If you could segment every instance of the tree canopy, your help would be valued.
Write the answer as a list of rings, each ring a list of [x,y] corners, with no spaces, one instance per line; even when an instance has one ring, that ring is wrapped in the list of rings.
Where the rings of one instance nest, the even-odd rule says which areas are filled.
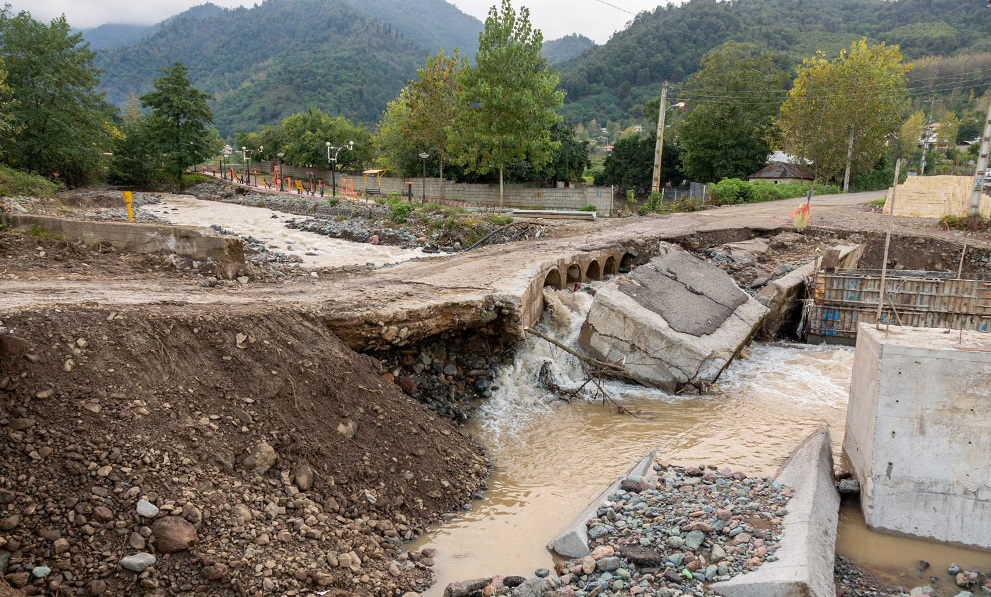
[[[888,137],[899,131],[906,94],[906,76],[910,68],[903,64],[898,48],[881,44],[869,46],[865,40],[859,40],[832,62],[820,54],[804,61],[781,109],[778,124],[785,151],[812,164],[818,180],[839,181],[847,163],[847,152],[851,127],[854,135],[852,169],[855,176],[873,168],[885,150]]]
[[[550,130],[561,119],[554,110],[563,103],[563,92],[557,90],[558,76],[547,69],[546,61],[541,57],[542,33],[530,25],[528,8],[522,7],[518,15],[509,0],[503,0],[501,9],[492,6],[479,39],[479,49],[476,55],[476,67],[462,71],[457,121],[448,129],[448,140],[454,162],[464,165],[468,171],[483,173],[498,170],[500,177],[500,198],[503,193],[503,174],[507,165],[513,161],[526,159],[537,169],[549,161],[558,144],[551,139]]]
[[[64,17],[53,19],[49,25],[33,20],[26,11],[12,16],[9,5],[0,10],[0,57],[6,70],[6,83],[10,88],[7,102],[0,94],[0,113],[8,124],[7,131],[16,130],[0,155],[7,165],[63,181],[72,187],[92,181],[99,173],[111,136],[111,107],[96,90],[99,73],[93,65],[94,54],[78,33],[73,34]]]
[[[773,54],[748,43],[728,42],[703,57],[699,71],[689,78],[678,98],[687,102],[688,115],[678,129],[678,143],[682,150],[681,157],[685,173],[695,181],[712,182],[727,178],[744,178],[766,166],[768,156],[775,147],[774,120],[790,79]]]
[[[213,157],[209,142],[209,127],[212,123],[212,114],[207,102],[212,96],[193,88],[188,77],[188,69],[182,64],[177,62],[160,70],[164,74],[154,82],[154,91],[140,97],[141,107],[152,109],[146,125],[147,139],[159,155],[165,171],[169,173],[174,181],[179,182],[185,169]]]

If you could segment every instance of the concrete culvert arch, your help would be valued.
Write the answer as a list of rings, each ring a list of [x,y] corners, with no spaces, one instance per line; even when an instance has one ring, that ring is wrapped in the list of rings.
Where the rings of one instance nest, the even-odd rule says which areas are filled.
[[[619,267],[619,271],[624,273],[632,271],[636,267],[635,258],[631,253],[625,253],[622,258]]]
[[[561,277],[559,271],[555,268],[549,271],[546,276],[544,283],[544,288],[549,286],[555,289],[561,289],[562,287]]]
[[[589,263],[587,269],[585,278],[588,280],[602,280],[602,275],[600,267],[598,261],[594,260]]]
[[[577,264],[573,264],[568,267],[567,274],[567,287],[570,288],[574,285],[582,282],[582,278],[581,267]]]
[[[604,274],[606,276],[612,276],[618,274],[619,269],[618,266],[618,262],[616,258],[612,256],[607,258],[605,263]]]

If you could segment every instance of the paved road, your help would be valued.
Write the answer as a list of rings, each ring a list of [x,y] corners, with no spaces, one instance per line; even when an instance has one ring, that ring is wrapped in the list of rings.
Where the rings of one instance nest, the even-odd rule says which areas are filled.
[[[582,252],[636,243],[649,249],[649,244],[694,233],[730,229],[774,229],[790,226],[793,209],[804,202],[802,198],[775,202],[724,207],[699,212],[621,219],[602,219],[592,222],[549,221],[549,235],[542,239],[491,246],[445,258],[410,262],[387,268],[328,276],[285,284],[253,284],[233,289],[201,288],[188,281],[135,278],[131,280],[6,280],[0,287],[0,314],[13,309],[58,304],[83,304],[109,306],[144,305],[222,305],[226,308],[269,308],[274,305],[317,307],[336,330],[364,328],[359,333],[373,335],[382,333],[378,322],[424,336],[436,332],[438,326],[451,326],[454,321],[469,324],[493,318],[485,312],[518,308],[521,296],[532,280],[547,270],[549,265]],[[813,201],[813,221],[864,204],[884,195],[880,192],[816,197]],[[871,215],[856,207],[857,218]]]

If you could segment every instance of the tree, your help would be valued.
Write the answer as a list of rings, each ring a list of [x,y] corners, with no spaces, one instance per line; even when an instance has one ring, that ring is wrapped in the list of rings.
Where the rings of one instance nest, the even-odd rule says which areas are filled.
[[[916,157],[916,153],[921,155],[920,147],[925,134],[925,114],[921,111],[917,111],[909,116],[901,125],[897,141],[894,145],[895,152],[897,158],[905,158],[912,159]]]
[[[420,145],[420,151],[426,150],[438,164],[441,178],[447,158],[447,126],[457,118],[459,85],[461,72],[468,68],[466,60],[455,50],[451,57],[445,57],[442,51],[428,58],[425,67],[418,69],[417,74],[420,79],[409,84],[408,104],[409,108],[408,132],[411,143]]]
[[[6,83],[6,71],[4,68],[2,56],[0,59],[0,161],[5,159],[6,150],[13,141],[14,126],[13,125],[13,117],[11,113],[12,101],[11,89]]]
[[[910,67],[903,65],[899,48],[883,45],[868,46],[863,39],[842,52],[836,60],[830,62],[821,54],[802,62],[777,122],[786,152],[813,163],[817,180],[837,181],[845,169],[851,126],[854,133],[852,168],[853,175],[871,170],[884,152],[888,136],[899,130],[901,109],[906,95],[906,76]]]
[[[595,185],[619,185],[629,187],[650,189],[656,140],[651,135],[635,135],[618,140],[612,151],[605,159],[602,173],[595,178]],[[663,153],[667,153],[666,146]]]
[[[551,139],[550,128],[561,120],[554,110],[563,103],[563,93],[557,90],[558,76],[547,69],[546,61],[540,55],[543,38],[541,31],[532,29],[529,19],[529,10],[523,7],[518,16],[509,0],[503,0],[501,10],[492,6],[479,39],[480,45],[476,58],[476,67],[462,70],[457,121],[447,131],[452,160],[463,165],[470,171],[482,173],[498,170],[500,182],[500,205],[504,194],[504,172],[506,165],[515,160],[527,159],[536,169],[548,162],[558,145]]]
[[[686,101],[688,114],[678,130],[677,141],[682,150],[682,162],[685,173],[693,180],[710,183],[725,178],[745,178],[767,165],[767,158],[775,147],[774,122],[789,79],[786,71],[776,65],[776,56],[749,43],[727,42],[707,54],[702,60],[700,70],[689,78],[679,98]]]
[[[337,152],[336,169],[350,169],[359,168],[371,162],[373,155],[370,132],[363,126],[357,124],[341,116],[332,117],[312,106],[309,110],[291,115],[282,121],[280,147],[285,154],[284,162],[297,166],[329,168],[327,142],[335,148],[343,146],[354,140],[354,149]]]
[[[209,126],[212,122],[212,113],[207,103],[213,97],[192,87],[188,77],[188,70],[182,63],[177,62],[160,70],[164,74],[154,82],[154,91],[140,97],[141,107],[152,109],[147,122],[147,133],[150,147],[157,153],[165,171],[174,182],[180,183],[185,169],[202,161],[207,157],[212,157],[209,130]]]
[[[9,4],[0,11],[0,54],[7,72],[7,84],[11,89],[10,101],[6,103],[7,121],[17,133],[4,147],[2,159],[12,167],[58,178],[73,187],[95,179],[100,174],[105,152],[109,147],[111,107],[95,89],[99,83],[98,70],[93,66],[94,54],[78,32],[73,34],[64,17],[55,19],[48,25],[33,20],[26,11],[12,16]]]
[[[416,142],[410,133],[411,128],[410,87],[404,87],[397,98],[388,103],[385,113],[377,128],[373,143],[383,155],[386,167],[403,176],[411,176],[419,173],[421,165],[419,155],[425,144]]]
[[[536,179],[552,184],[560,181],[573,182],[581,182],[585,171],[591,164],[589,153],[589,140],[579,140],[573,128],[557,122],[551,129],[551,137],[553,141],[559,144],[550,161],[540,168],[536,169],[535,173]]]

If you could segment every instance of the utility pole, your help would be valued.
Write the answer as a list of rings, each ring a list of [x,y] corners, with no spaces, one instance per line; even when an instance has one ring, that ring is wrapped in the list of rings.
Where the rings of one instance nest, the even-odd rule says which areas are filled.
[[[920,167],[920,176],[924,175],[925,168],[927,164],[927,157],[929,141],[931,135],[932,117],[935,99],[934,96],[931,100],[931,106],[928,118],[925,127],[923,143],[923,152]]]
[[[975,186],[971,198],[968,215],[978,215],[983,193],[984,183],[984,179],[988,163],[989,151],[991,151],[991,105],[989,105],[989,111],[982,136],[980,152],[975,174]],[[991,97],[991,90],[989,90],[989,97]]]
[[[659,193],[661,189],[661,164],[663,145],[666,106],[668,86],[668,81],[664,81],[662,85],[662,92],[661,96],[658,120],[654,163],[651,190]]]
[[[848,146],[848,151],[847,160],[844,178],[843,192],[846,193],[849,191],[849,187],[851,171],[853,152],[854,139],[855,125],[851,125]]]

